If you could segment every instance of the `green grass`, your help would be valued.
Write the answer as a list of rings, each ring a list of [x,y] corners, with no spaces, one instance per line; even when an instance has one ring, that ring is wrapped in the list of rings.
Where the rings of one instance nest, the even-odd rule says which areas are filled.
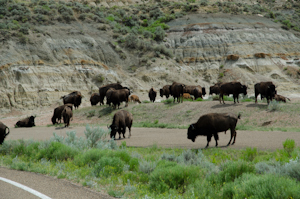
[[[21,140],[9,140],[4,142],[0,149],[0,165],[13,169],[34,172],[54,176],[60,179],[66,179],[78,183],[95,190],[103,190],[113,197],[140,198],[148,197],[153,198],[230,198],[234,197],[253,198],[295,198],[299,198],[300,182],[299,162],[300,148],[295,146],[293,139],[282,142],[286,149],[279,149],[273,152],[269,151],[260,151],[255,148],[249,148],[242,150],[211,148],[204,150],[196,150],[161,148],[156,145],[146,148],[128,147],[124,141],[120,147],[115,147],[110,143],[94,140],[97,144],[91,145],[87,138],[79,138],[69,133],[65,139],[57,136],[45,141]],[[94,127],[93,131],[102,131]]]

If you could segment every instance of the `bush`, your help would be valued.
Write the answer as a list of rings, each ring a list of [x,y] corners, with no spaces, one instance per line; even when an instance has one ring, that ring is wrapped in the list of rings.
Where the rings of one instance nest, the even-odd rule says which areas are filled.
[[[163,40],[165,36],[165,32],[161,26],[159,26],[155,28],[154,35],[154,39],[157,41],[162,41]]]
[[[144,173],[149,174],[154,171],[154,170],[156,167],[156,163],[152,161],[149,162],[145,160],[143,160],[139,162],[139,171],[140,171]]]
[[[269,111],[280,111],[281,109],[281,107],[280,102],[278,102],[274,100],[272,102],[271,100],[267,108]]]
[[[48,160],[53,160],[57,161],[57,160],[61,161],[69,159],[69,158],[72,159],[80,152],[78,150],[71,147],[65,145],[59,142],[51,142],[51,144],[46,148],[40,150],[38,156],[37,154],[37,159],[41,159],[44,158]]]
[[[96,177],[105,176],[103,177],[108,177],[113,174],[120,174],[123,172],[124,162],[118,157],[110,157],[104,156],[98,161],[94,168],[94,173]]]
[[[138,49],[139,47],[139,40],[136,35],[135,35],[131,33],[130,35],[129,33],[129,35],[125,37],[125,43],[126,47],[134,49]]]
[[[295,141],[291,139],[286,139],[283,143],[284,150],[290,155],[294,150],[295,148]]]
[[[253,161],[255,157],[256,157],[258,153],[257,152],[257,148],[253,148],[247,147],[244,154],[244,160],[249,161]]]

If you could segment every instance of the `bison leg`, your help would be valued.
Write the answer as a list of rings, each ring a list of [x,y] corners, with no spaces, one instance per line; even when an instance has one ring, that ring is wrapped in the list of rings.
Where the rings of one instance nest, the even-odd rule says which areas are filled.
[[[207,148],[209,145],[209,143],[211,140],[212,135],[210,134],[208,135],[207,136],[207,144],[205,148]]]
[[[234,140],[232,144],[236,143],[235,142],[236,132],[234,128],[231,128],[231,137],[227,145],[228,146],[229,146],[231,142],[233,137],[234,137]]]
[[[218,142],[219,138],[218,133],[215,133],[214,136],[214,138],[216,142],[216,148],[218,146]]]
[[[132,123],[128,126],[129,132],[129,137],[128,138],[132,137],[131,136],[131,129]]]

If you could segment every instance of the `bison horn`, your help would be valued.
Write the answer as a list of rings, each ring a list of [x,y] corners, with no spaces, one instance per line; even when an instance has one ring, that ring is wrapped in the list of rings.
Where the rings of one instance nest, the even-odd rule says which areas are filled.
[[[191,126],[193,131],[195,129],[192,123]]]

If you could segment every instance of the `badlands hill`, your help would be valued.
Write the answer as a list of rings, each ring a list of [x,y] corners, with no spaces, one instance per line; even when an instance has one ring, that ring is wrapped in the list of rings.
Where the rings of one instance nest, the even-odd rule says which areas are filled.
[[[277,86],[278,93],[291,97],[300,93],[299,78],[300,39],[297,25],[298,13],[298,3],[293,1],[187,1],[99,1],[71,2],[39,0],[24,1],[0,0],[0,36],[2,44],[0,46],[0,112],[9,112],[13,109],[27,110],[62,102],[60,97],[75,90],[81,91],[85,97],[83,101],[88,102],[91,93],[96,92],[101,85],[117,82],[132,89],[134,93],[140,95],[143,100],[147,98],[146,92],[152,87],[158,90],[164,85],[176,81],[188,84],[199,84],[207,89],[216,82],[239,81],[249,86],[249,94],[253,93],[253,85],[260,81],[273,81]]]

